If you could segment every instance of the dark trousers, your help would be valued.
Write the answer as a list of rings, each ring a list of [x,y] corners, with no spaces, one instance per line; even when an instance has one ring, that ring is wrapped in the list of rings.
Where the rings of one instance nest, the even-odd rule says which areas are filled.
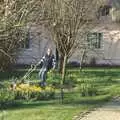
[[[41,68],[39,73],[39,77],[41,81],[41,86],[46,86],[46,82],[47,74],[47,69],[45,68]]]

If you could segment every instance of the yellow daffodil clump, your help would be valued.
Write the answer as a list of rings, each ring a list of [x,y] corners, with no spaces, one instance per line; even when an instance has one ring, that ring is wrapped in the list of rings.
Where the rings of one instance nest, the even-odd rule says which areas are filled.
[[[15,90],[18,91],[22,91],[26,92],[24,91],[29,92],[27,91],[32,92],[38,92],[49,91],[53,91],[56,90],[52,87],[50,86],[47,86],[43,88],[39,86],[35,85],[23,84],[19,84],[21,85],[17,85]]]
[[[18,100],[22,99],[27,100],[27,101],[32,99],[37,100],[46,99],[50,99],[54,97],[55,92],[55,88],[51,86],[40,87],[39,85],[34,85],[36,84],[32,85],[28,84],[30,83],[20,83],[22,84],[18,84],[12,85],[13,86],[9,89],[12,91],[14,91],[16,98],[16,99],[20,99]]]

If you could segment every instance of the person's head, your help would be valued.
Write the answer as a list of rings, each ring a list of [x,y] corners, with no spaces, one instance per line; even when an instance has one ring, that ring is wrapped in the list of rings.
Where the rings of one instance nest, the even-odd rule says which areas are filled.
[[[52,53],[52,51],[49,47],[47,50],[47,55],[51,55]]]

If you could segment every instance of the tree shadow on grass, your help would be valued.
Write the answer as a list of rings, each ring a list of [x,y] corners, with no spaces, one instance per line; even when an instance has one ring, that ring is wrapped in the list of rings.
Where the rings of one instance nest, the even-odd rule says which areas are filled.
[[[18,79],[24,76],[28,71],[29,70],[20,70],[16,71],[12,71],[4,72],[0,72],[0,81],[9,80],[14,78],[18,78]],[[31,77],[35,79],[36,79],[38,75],[37,76],[38,72],[39,71],[35,71],[29,76]]]
[[[77,100],[66,101],[68,102],[65,101],[64,103],[67,104],[74,104],[79,105],[77,104],[88,105],[100,105],[104,103],[109,101],[111,98],[111,96],[105,96],[101,98],[101,99],[96,97],[96,98],[93,97],[89,98],[91,97],[87,98],[87,97],[83,99]]]
[[[74,71],[75,70],[70,71],[69,69],[68,73],[74,74],[78,76],[80,75],[80,77],[88,76],[89,77],[102,77],[107,76],[116,77],[120,77],[120,73],[119,75],[120,69],[108,68],[101,68],[97,67],[99,68],[93,68],[83,69],[82,71],[78,71],[80,70],[78,69]]]
[[[62,104],[60,99],[59,99],[40,101],[26,102],[22,101],[18,101],[12,106],[8,106],[5,108],[3,109],[8,110],[12,110],[23,109],[27,109],[47,107],[49,106],[54,107],[70,106],[88,106],[86,107],[93,106],[99,106],[103,104],[109,100],[110,100],[111,96],[109,95],[101,95],[101,96],[85,97],[78,97],[80,98],[74,97],[65,97],[63,102]]]
[[[37,107],[50,106],[48,105],[52,106],[57,104],[59,103],[55,100],[49,100],[47,101],[32,101],[34,102],[30,101],[32,102],[21,101],[17,101],[15,102],[11,105],[6,106],[2,109],[10,110],[23,109],[37,108]]]
[[[100,105],[104,103],[109,101],[112,97],[108,92],[100,93],[98,95],[90,96],[84,96],[84,97],[79,94],[81,93],[78,92],[74,93],[73,93],[72,97],[70,94],[72,93],[67,93],[64,100],[64,104],[78,105],[82,104],[80,105],[89,105],[87,106],[91,105],[89,106],[93,105],[92,106],[96,105]]]
[[[9,72],[11,71],[7,72],[0,72],[0,81],[8,80],[14,78],[19,78],[25,74],[25,71],[19,71],[21,72],[13,71]]]

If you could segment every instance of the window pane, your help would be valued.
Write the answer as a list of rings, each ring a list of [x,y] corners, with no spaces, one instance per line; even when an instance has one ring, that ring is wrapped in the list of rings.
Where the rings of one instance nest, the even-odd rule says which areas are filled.
[[[19,48],[23,48],[27,49],[30,48],[30,33],[28,32],[25,36],[24,40],[22,40],[19,44]]]
[[[89,33],[87,36],[88,46],[91,48],[101,48],[101,45],[102,33]]]
[[[26,36],[25,43],[25,48],[30,48],[30,33],[28,32]]]

